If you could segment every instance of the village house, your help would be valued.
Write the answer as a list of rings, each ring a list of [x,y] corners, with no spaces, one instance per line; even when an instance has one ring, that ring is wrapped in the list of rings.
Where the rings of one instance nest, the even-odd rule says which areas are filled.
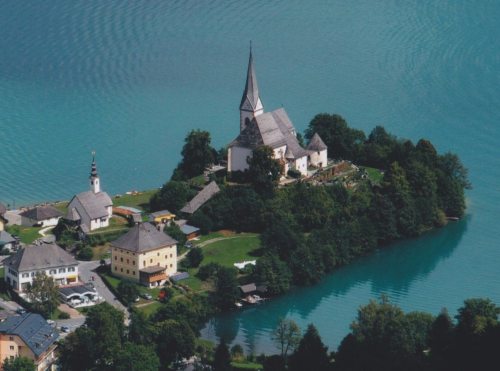
[[[228,145],[228,172],[248,170],[249,166],[247,159],[252,156],[253,150],[261,146],[268,146],[273,150],[274,158],[279,161],[282,166],[283,174],[287,174],[289,170],[295,170],[307,177],[309,165],[318,166],[326,166],[327,149],[320,150],[314,149],[305,149],[298,143],[296,131],[284,108],[265,113],[263,104],[260,98],[253,62],[252,51],[250,51],[246,82],[240,106],[240,134]],[[322,142],[318,134],[314,135]]]
[[[13,236],[4,230],[0,231],[0,250],[4,249],[8,251],[8,252],[13,251],[16,247],[17,249],[18,242]]]
[[[118,277],[138,282],[148,287],[152,287],[159,286],[165,283],[169,276],[177,272],[177,241],[172,238],[163,232],[158,230],[153,224],[147,222],[145,223],[138,223],[125,234],[111,243],[111,270],[112,274]]]
[[[28,285],[32,283],[36,273],[40,272],[52,277],[57,285],[63,285],[74,284],[78,282],[78,261],[63,249],[54,243],[46,243],[38,240],[36,244],[27,246],[18,250],[15,254],[5,259],[4,264],[5,270],[4,279],[10,287],[21,293],[25,291]]]
[[[58,222],[62,215],[62,213],[54,207],[50,205],[43,206],[37,206],[33,208],[28,209],[20,213],[22,226],[37,226],[42,227],[57,226]]]
[[[100,182],[94,157],[91,165],[90,182],[90,190],[78,194],[73,197],[68,206],[68,212],[64,218],[75,223],[79,226],[84,233],[109,226],[109,221],[112,215],[112,201],[109,195],[100,189]]]
[[[176,215],[172,213],[168,210],[162,210],[160,211],[154,212],[149,215],[149,220],[152,222],[160,224],[168,224],[175,219]]]
[[[198,238],[200,234],[200,229],[194,226],[187,224],[187,220],[183,219],[181,219],[174,222],[180,229],[186,238],[187,242],[188,241]]]
[[[3,363],[7,359],[11,359],[17,357],[25,357],[31,359],[34,363],[37,371],[56,370],[56,357],[55,350],[57,346],[56,341],[59,336],[57,332],[41,315],[33,313],[26,313],[19,316],[18,315],[9,317],[0,324],[0,362]]]

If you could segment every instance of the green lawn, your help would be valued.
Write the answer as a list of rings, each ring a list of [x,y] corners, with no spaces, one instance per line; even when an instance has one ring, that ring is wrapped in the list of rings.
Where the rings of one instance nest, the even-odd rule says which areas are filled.
[[[376,183],[381,183],[379,182],[383,179],[383,175],[382,172],[378,169],[369,167],[365,167],[365,169],[370,179],[371,180]]]
[[[38,232],[43,228],[37,227],[28,227],[16,225],[11,225],[13,226],[6,226],[6,230],[11,234],[17,235],[20,238],[21,242],[28,244],[32,243],[34,240],[41,237],[41,236]]]
[[[149,316],[155,313],[162,305],[162,303],[156,301],[152,303],[151,304],[139,307],[136,307],[137,310],[143,313],[147,316]]]
[[[142,191],[137,194],[133,195],[122,195],[113,197],[113,206],[125,206],[132,207],[144,210],[145,212],[149,212],[149,201],[152,195],[158,191],[156,190],[149,190],[145,191]]]
[[[192,241],[194,245],[197,245],[201,243],[215,238],[224,237],[224,233],[223,235],[221,232],[212,232],[206,235],[202,235],[197,239],[199,240]]]
[[[232,366],[234,370],[262,370],[263,368],[262,364],[245,361],[246,362],[231,362],[231,366]]]
[[[258,250],[260,247],[260,239],[258,234],[246,233],[237,235],[234,237],[212,243],[202,247],[204,255],[204,258],[201,265],[204,265],[212,262],[227,266],[232,267],[234,263],[249,260],[255,260],[257,256]]]
[[[108,273],[100,273],[101,277],[112,287],[115,289],[117,289],[118,285],[119,284],[121,280],[120,279],[115,277]]]
[[[51,206],[53,206],[62,213],[64,214],[62,215],[66,215],[68,207],[69,202],[65,201],[62,201],[60,202],[55,203]]]

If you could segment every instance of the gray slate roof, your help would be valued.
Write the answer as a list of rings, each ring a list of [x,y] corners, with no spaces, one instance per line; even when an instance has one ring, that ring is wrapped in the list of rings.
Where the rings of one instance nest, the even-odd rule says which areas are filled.
[[[188,235],[192,233],[200,231],[200,229],[194,226],[188,225],[189,224],[185,224],[181,226],[180,225],[180,230],[184,233],[182,234]]]
[[[81,219],[81,218],[76,209],[77,208],[69,208],[65,217],[65,219],[72,221],[77,221]]]
[[[150,266],[148,267],[147,267],[140,269],[140,272],[142,272],[150,274],[154,273],[161,272],[165,271],[166,268],[162,266]]]
[[[21,213],[20,215],[27,218],[38,221],[41,221],[53,218],[60,217],[63,215],[59,210],[50,205],[44,206],[38,206],[34,208],[29,209]]]
[[[112,200],[106,192],[102,192],[94,193],[90,191],[80,193],[75,196],[80,202],[91,219],[97,219],[103,217],[108,216],[107,207],[112,206]]]
[[[4,206],[1,202],[0,204],[0,216],[4,214],[5,214],[5,213],[7,210],[5,206],[5,204]]]
[[[44,352],[48,350],[51,345],[56,341],[59,335],[55,329],[47,323],[45,319],[41,315],[33,313],[26,313],[20,316],[14,316],[7,318],[4,322],[0,323],[0,333],[19,336],[33,352],[38,357]]]
[[[320,151],[325,150],[328,148],[321,138],[316,132],[311,139],[311,140],[307,148],[309,150],[316,151]]]
[[[6,244],[16,242],[16,241],[8,232],[4,231],[0,231],[0,244]]]
[[[18,250],[15,254],[11,256],[4,261],[4,266],[11,268],[19,272],[30,270],[39,270],[65,266],[69,266],[78,265],[78,261],[71,255],[63,249],[54,243],[42,243],[39,245],[30,245]]]
[[[111,243],[112,246],[138,253],[157,249],[162,247],[174,245],[178,242],[163,232],[157,230],[155,226],[150,223],[138,223],[126,233]]]
[[[229,146],[240,146],[246,148],[254,149],[260,146],[265,145],[274,149],[286,145],[287,149],[286,158],[295,159],[309,155],[307,151],[300,146],[295,135],[295,129],[284,108],[281,108],[274,111],[262,114],[255,117],[252,121]]]
[[[189,214],[194,214],[201,206],[209,200],[216,194],[221,191],[220,189],[214,180],[207,185],[191,200],[179,211]]]

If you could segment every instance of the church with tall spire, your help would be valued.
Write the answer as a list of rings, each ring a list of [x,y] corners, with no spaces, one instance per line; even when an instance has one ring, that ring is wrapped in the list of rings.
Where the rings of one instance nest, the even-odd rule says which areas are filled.
[[[289,170],[296,170],[303,176],[307,176],[310,165],[320,168],[327,165],[327,150],[326,146],[317,133],[314,137],[314,143],[311,142],[307,149],[303,148],[299,143],[296,136],[296,131],[284,108],[280,108],[271,112],[264,112],[264,107],[262,103],[258,87],[254,65],[252,48],[250,44],[249,60],[245,86],[240,105],[240,133],[228,146],[228,172],[247,170],[249,166],[247,159],[252,156],[253,150],[261,146],[270,146],[273,150],[274,158],[280,161],[285,176]]]
[[[89,178],[90,182],[90,190],[75,195],[71,200],[68,206],[68,210],[65,219],[77,224],[84,233],[109,226],[109,220],[112,215],[112,201],[108,194],[101,190],[100,178],[97,171],[97,167],[95,159],[95,152],[92,152],[92,158],[91,169]]]

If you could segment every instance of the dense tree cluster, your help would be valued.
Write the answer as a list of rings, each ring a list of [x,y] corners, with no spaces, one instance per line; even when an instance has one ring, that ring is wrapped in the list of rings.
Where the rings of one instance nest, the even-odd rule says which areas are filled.
[[[347,189],[340,183],[329,185],[314,185],[302,182],[280,189],[269,190],[275,180],[273,170],[278,164],[270,158],[269,148],[264,147],[259,155],[250,161],[254,174],[246,185],[222,187],[222,191],[195,213],[191,220],[192,224],[201,223],[206,230],[216,230],[225,228],[243,231],[262,232],[261,238],[265,253],[258,261],[254,277],[257,281],[268,285],[272,294],[284,293],[291,284],[311,284],[317,282],[323,275],[361,255],[368,253],[378,246],[389,243],[397,239],[416,236],[430,229],[444,225],[447,216],[462,217],[465,209],[464,189],[470,187],[467,177],[467,171],[456,155],[448,153],[440,156],[428,140],[420,140],[415,146],[410,140],[401,140],[389,134],[381,127],[376,127],[367,138],[362,131],[351,129],[340,116],[323,114],[312,119],[305,137],[310,139],[315,131],[320,134],[334,156],[353,160],[358,164],[378,167],[384,174],[380,183],[358,178],[355,188]]]
[[[130,324],[127,330],[123,323],[123,313],[106,303],[91,308],[88,313],[85,325],[66,337],[60,348],[60,361],[62,369],[75,371],[82,370],[113,370],[146,371],[169,370],[174,363],[184,357],[191,356],[195,350],[195,339],[198,329],[206,316],[206,304],[201,302],[202,298],[182,298],[184,299],[165,304],[156,314],[149,318],[138,312],[132,312]]]

